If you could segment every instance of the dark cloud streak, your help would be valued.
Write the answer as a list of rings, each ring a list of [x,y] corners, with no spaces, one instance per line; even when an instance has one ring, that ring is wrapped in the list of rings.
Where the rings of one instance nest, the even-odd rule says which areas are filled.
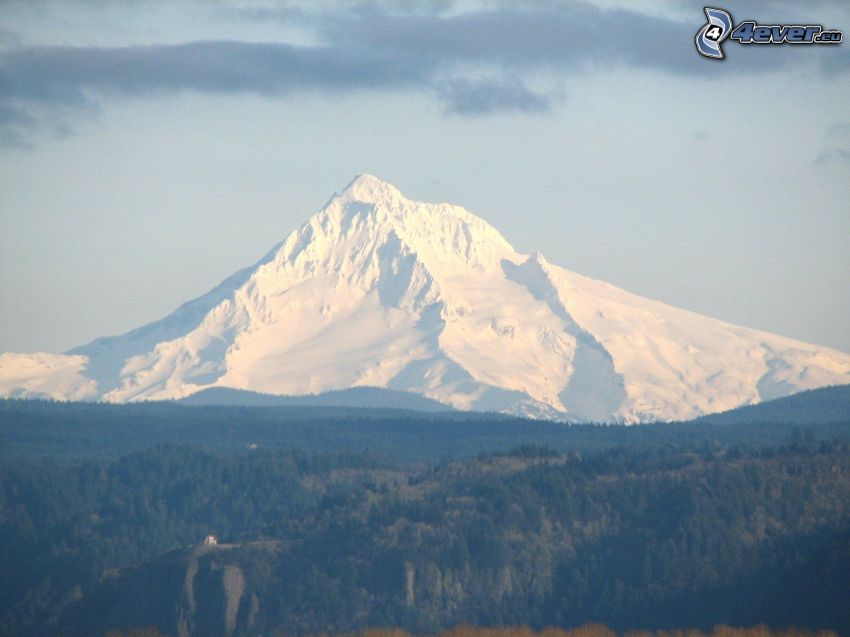
[[[771,70],[812,57],[797,51],[736,48],[734,58],[720,64],[698,57],[691,41],[703,18],[698,13],[687,23],[620,9],[604,10],[590,3],[578,2],[566,5],[544,4],[528,10],[496,5],[495,9],[449,15],[436,12],[388,13],[370,5],[357,11],[323,15],[287,10],[286,15],[257,14],[254,19],[292,19],[311,29],[322,45],[309,47],[278,43],[204,41],[181,44],[105,48],[87,47],[16,47],[0,52],[0,121],[12,139],[20,140],[44,118],[32,116],[35,111],[66,118],[76,109],[92,109],[104,96],[152,97],[188,91],[210,94],[254,94],[274,97],[301,91],[344,92],[370,90],[420,90],[436,96],[448,113],[481,115],[507,111],[542,112],[550,109],[562,93],[560,84],[569,76],[593,66],[651,69],[684,76],[718,77],[731,72]],[[822,56],[821,69],[834,75],[849,70],[850,57],[844,51]]]

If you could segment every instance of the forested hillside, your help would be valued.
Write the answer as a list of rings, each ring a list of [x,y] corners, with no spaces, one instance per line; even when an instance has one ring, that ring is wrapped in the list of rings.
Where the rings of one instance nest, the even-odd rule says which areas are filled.
[[[783,422],[808,425],[844,421],[850,421],[850,385],[840,385],[811,390],[753,405],[745,406],[725,412],[704,416],[697,421],[704,422],[735,425],[762,422],[762,423]]]
[[[755,448],[782,444],[795,436],[819,440],[839,436],[850,437],[850,418],[835,417],[814,427],[807,427],[797,411],[789,423],[779,418],[747,423],[743,426],[709,423],[656,423],[637,426],[614,425],[574,425],[475,412],[424,413],[406,410],[346,407],[273,406],[190,406],[171,402],[126,404],[74,403],[22,400],[0,400],[0,460],[8,464],[48,458],[63,462],[77,463],[84,459],[113,459],[162,444],[186,445],[216,453],[236,453],[247,448],[289,450],[322,453],[367,452],[408,462],[433,462],[448,458],[476,457],[479,453],[503,452],[520,445],[546,446],[561,452],[574,451],[584,452],[624,446],[634,449],[670,446]],[[817,404],[808,406],[815,418],[826,410]]]
[[[361,453],[312,454],[264,449],[217,455],[186,447],[164,446],[135,453],[107,463],[91,461],[74,466],[47,461],[6,465],[0,474],[1,627],[4,635],[95,635],[149,625],[166,634],[293,635],[386,626],[428,634],[460,623],[567,627],[599,622],[618,630],[765,624],[826,628],[850,635],[850,445],[844,437],[822,440],[802,430],[782,444],[757,447],[700,443],[560,452],[538,446],[427,465],[388,460]],[[198,546],[211,532],[220,538],[218,547]]]

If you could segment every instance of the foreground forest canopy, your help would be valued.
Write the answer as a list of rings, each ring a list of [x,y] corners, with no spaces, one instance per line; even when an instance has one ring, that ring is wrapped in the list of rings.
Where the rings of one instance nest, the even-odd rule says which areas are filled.
[[[321,452],[265,447],[164,445],[72,463],[56,452],[56,429],[44,436],[53,452],[40,456],[37,436],[28,437],[29,460],[5,461],[0,472],[0,627],[2,635],[100,635],[147,625],[167,635],[298,635],[347,632],[385,626],[429,635],[462,623],[485,626],[574,627],[596,622],[618,630],[672,630],[684,626],[709,631],[716,625],[798,627],[850,633],[850,425],[766,429],[761,425],[735,427],[684,425],[633,428],[561,426],[558,448],[533,443],[470,457],[435,460],[432,450],[417,459],[413,449],[394,457],[389,451],[404,448],[402,436],[380,452]],[[407,447],[433,440],[396,415],[365,430],[375,441],[390,423],[408,433]],[[486,438],[483,425],[453,420],[454,438],[461,447]],[[143,420],[137,429],[116,427],[115,439],[146,437]],[[333,420],[313,422],[325,437],[335,432]],[[7,439],[21,439],[21,429],[7,417]],[[209,534],[217,535],[218,545],[202,545]]]

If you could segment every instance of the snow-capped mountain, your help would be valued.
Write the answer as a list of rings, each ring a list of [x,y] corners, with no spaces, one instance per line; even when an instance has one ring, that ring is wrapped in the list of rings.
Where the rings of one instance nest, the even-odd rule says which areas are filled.
[[[168,317],[120,336],[98,339],[63,355],[10,353],[0,356],[0,396],[119,401],[181,398],[208,387],[227,387],[290,396],[365,385],[415,392],[461,409],[491,410],[589,420],[650,421],[660,419],[686,419],[821,386],[850,383],[850,354],[734,325],[649,300],[548,263],[541,254],[520,255],[495,228],[459,206],[410,201],[390,184],[362,174],[322,209],[254,265],[234,274],[204,296],[184,304]]]

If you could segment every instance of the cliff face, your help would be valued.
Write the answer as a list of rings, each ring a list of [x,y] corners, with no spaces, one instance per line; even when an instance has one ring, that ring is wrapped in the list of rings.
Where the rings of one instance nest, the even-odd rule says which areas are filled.
[[[267,552],[269,546],[237,547],[230,544],[171,552],[151,562],[103,581],[101,585],[67,612],[61,623],[78,635],[102,634],[113,629],[127,629],[140,626],[154,626],[162,633],[179,637],[228,637],[252,629],[259,610],[258,596],[249,584],[240,562],[248,555],[249,562]]]

